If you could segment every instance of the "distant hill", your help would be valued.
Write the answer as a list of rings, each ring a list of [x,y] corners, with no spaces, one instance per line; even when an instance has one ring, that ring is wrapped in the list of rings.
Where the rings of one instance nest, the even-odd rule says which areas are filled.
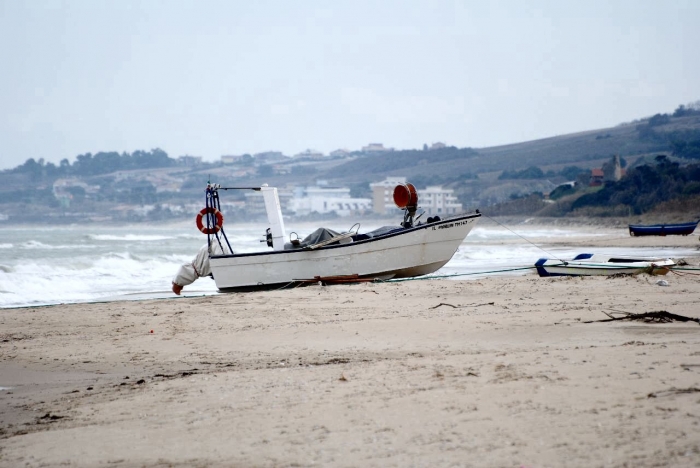
[[[387,176],[405,176],[417,185],[440,184],[454,188],[465,205],[485,206],[536,191],[548,192],[567,179],[565,168],[587,170],[598,167],[617,154],[631,166],[650,160],[660,154],[672,157],[680,142],[700,140],[700,109],[679,115],[663,114],[614,127],[495,147],[458,149],[453,147],[424,151],[412,150],[378,154],[357,155],[353,160],[326,168],[319,164],[315,177],[329,180],[338,185],[348,185],[378,181]],[[498,179],[504,171],[518,172],[530,168],[539,168],[543,176],[531,179]]]
[[[564,185],[559,187],[547,197],[534,193],[494,205],[487,209],[489,215],[496,216],[577,217],[595,217],[627,219],[635,217],[642,221],[667,222],[696,220],[700,219],[700,158],[695,162],[683,166],[664,155],[657,155],[653,163],[645,163],[629,169],[619,180],[609,180],[600,186],[592,186],[588,184]]]
[[[330,185],[350,187],[354,196],[370,197],[369,184],[391,176],[404,176],[420,189],[428,185],[440,185],[453,189],[466,209],[500,206],[499,210],[516,212],[537,211],[541,199],[560,185],[600,167],[614,155],[618,155],[629,169],[652,162],[661,154],[682,168],[692,162],[700,162],[700,102],[687,107],[681,105],[673,114],[659,114],[613,127],[488,148],[467,148],[445,147],[433,149],[368,152],[355,152],[334,157],[304,157],[268,159],[244,155],[236,164],[202,163],[200,158],[184,157],[173,159],[160,149],[129,153],[103,152],[81,155],[71,164],[66,158],[57,165],[31,159],[11,170],[0,171],[0,214],[9,214],[15,219],[39,222],[48,216],[61,217],[111,212],[114,217],[121,205],[138,206],[157,203],[178,206],[199,201],[208,180],[228,185],[251,186],[267,183],[280,187],[316,184],[321,179]],[[572,210],[549,208],[548,215],[563,216]],[[681,199],[665,199],[668,206],[679,207],[686,206]],[[686,189],[687,195],[698,195],[693,187]],[[592,215],[596,209],[586,207]]]

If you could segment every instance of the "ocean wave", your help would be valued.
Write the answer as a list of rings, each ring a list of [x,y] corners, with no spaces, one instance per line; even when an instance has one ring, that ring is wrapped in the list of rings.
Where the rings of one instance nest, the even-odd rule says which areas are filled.
[[[25,242],[21,243],[16,246],[18,249],[27,250],[61,250],[78,249],[94,248],[97,246],[84,244],[76,245],[52,245],[44,243],[40,241],[30,240]]]
[[[176,238],[175,236],[157,235],[130,234],[122,235],[95,234],[89,234],[88,237],[93,240],[102,241],[124,241],[128,242],[137,241],[158,241],[174,239]]]
[[[198,233],[194,234],[181,234],[176,236],[176,238],[181,239],[206,239],[206,237],[201,233]]]
[[[43,243],[38,241],[31,240],[23,243],[19,244],[19,248],[24,249],[49,249],[53,248],[53,246],[46,244]]]
[[[100,257],[98,257],[98,260],[111,259],[128,260],[132,260],[133,258],[131,253],[129,252],[108,252],[106,253]]]
[[[42,242],[34,240],[29,240],[18,245],[19,248],[28,250],[41,249],[45,250],[52,249],[64,249],[75,248],[75,245],[52,245],[46,244]]]
[[[0,249],[11,249],[15,246],[12,244],[7,243],[3,244],[0,244]]]
[[[466,240],[486,240],[490,241],[503,240],[537,238],[566,238],[589,237],[596,237],[610,235],[606,232],[598,232],[576,229],[575,230],[555,228],[556,229],[544,228],[532,228],[534,227],[520,228],[516,227],[512,230],[504,228],[503,229],[490,227],[475,227],[470,233]]]
[[[80,257],[26,261],[21,262],[9,268],[0,265],[0,308],[33,305],[98,301],[102,298],[141,293],[145,291],[169,291],[171,280],[179,267],[185,261],[173,259],[164,260],[161,256],[139,258],[129,252],[113,252],[98,256],[80,256]],[[201,280],[196,285],[215,291],[215,286],[206,280]]]

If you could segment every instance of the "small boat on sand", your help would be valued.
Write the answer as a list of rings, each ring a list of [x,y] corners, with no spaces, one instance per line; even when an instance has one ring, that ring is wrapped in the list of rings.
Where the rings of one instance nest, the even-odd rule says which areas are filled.
[[[566,260],[541,258],[534,264],[540,277],[555,276],[607,276],[619,274],[637,275],[641,273],[647,273],[653,275],[665,275],[676,263],[672,259],[664,258],[617,256],[583,253],[570,260]]]
[[[693,233],[700,221],[694,221],[694,222],[671,224],[639,225],[629,225],[629,232],[631,236],[655,236],[678,235],[689,235]]]
[[[394,189],[394,203],[405,212],[403,222],[364,233],[359,232],[359,222],[346,232],[337,232],[321,227],[303,239],[287,236],[281,212],[277,189],[269,186],[240,188],[208,184],[206,191],[206,206],[196,219],[199,230],[208,235],[209,252],[208,261],[213,277],[219,290],[228,291],[279,288],[310,283],[356,282],[420,276],[435,272],[448,262],[482,215],[478,211],[442,218],[435,216],[419,223],[417,191],[412,184],[401,184]],[[261,193],[270,226],[266,231],[264,240],[271,249],[248,253],[235,253],[223,229],[223,218],[219,205],[219,190],[253,190]]]

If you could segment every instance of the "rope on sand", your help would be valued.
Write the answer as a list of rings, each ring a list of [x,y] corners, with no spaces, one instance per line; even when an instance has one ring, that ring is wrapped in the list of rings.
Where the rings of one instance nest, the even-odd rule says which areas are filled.
[[[529,267],[509,268],[511,269],[496,270],[480,272],[467,273],[444,275],[427,276],[423,277],[404,278],[383,280],[375,280],[373,281],[379,283],[388,282],[400,282],[409,281],[428,280],[446,278],[464,276],[479,275],[497,273],[501,273],[535,269],[535,266],[527,266]]]
[[[384,280],[376,279],[372,282],[379,283],[399,282],[429,280],[464,276],[483,275],[488,274],[503,273],[527,270],[536,269],[536,266],[530,266],[526,267],[522,267],[487,271],[455,274],[418,277],[407,278],[391,279]],[[669,271],[677,275],[700,275],[700,273],[691,273],[691,271],[700,271],[700,268],[666,267]],[[560,265],[566,265],[565,261]]]
[[[690,271],[700,271],[700,268],[694,268],[674,267],[669,267],[670,272],[680,276],[690,275],[695,276],[700,276],[700,273],[693,273]]]

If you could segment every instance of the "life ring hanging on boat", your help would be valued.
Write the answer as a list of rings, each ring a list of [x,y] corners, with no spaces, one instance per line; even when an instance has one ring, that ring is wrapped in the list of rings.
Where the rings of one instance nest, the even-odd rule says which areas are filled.
[[[210,234],[214,234],[221,230],[224,221],[222,213],[218,210],[212,207],[206,207],[201,210],[198,214],[196,218],[196,224],[198,229],[203,233],[208,235]],[[214,214],[216,221],[214,227],[207,227],[204,225],[203,218],[209,214],[209,213]]]

